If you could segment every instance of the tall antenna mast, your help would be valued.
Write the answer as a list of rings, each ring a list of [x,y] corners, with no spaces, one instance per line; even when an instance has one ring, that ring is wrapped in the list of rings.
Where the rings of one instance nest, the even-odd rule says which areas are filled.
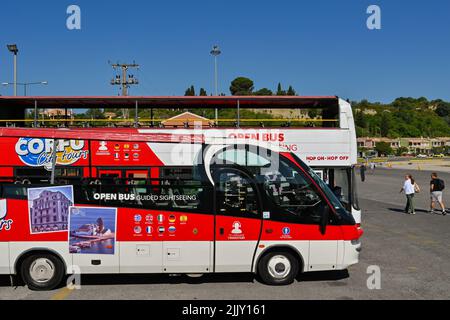
[[[122,64],[118,63],[114,64],[111,64],[114,70],[120,69],[122,71],[121,74],[116,75],[111,81],[111,85],[118,85],[122,86],[122,96],[128,96],[128,89],[129,89],[131,85],[137,85],[139,84],[139,80],[132,75],[133,74],[128,75],[128,69],[134,68],[139,69],[140,65],[133,62],[133,64]]]
[[[128,96],[128,90],[131,85],[139,85],[139,80],[132,74],[128,74],[128,70],[134,68],[139,70],[140,66],[134,62],[131,64],[120,64],[122,63],[110,64],[114,70],[121,70],[121,74],[117,74],[111,81],[111,85],[120,85],[122,88],[122,96]],[[124,118],[128,118],[129,114],[128,110],[124,109],[122,111]]]

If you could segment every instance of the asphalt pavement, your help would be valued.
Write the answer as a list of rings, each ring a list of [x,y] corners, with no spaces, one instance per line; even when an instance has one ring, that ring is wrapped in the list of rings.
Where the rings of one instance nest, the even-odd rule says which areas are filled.
[[[34,292],[23,286],[11,287],[9,277],[0,276],[0,299],[189,299],[246,299],[250,300],[281,299],[285,300],[302,299],[450,299],[450,217],[428,213],[429,201],[428,185],[430,172],[422,171],[412,171],[422,190],[416,197],[417,214],[413,216],[404,214],[405,196],[399,193],[406,170],[377,169],[373,174],[368,171],[366,182],[359,184],[360,205],[363,210],[363,227],[365,232],[360,263],[352,267],[346,272],[325,272],[300,275],[294,284],[282,287],[270,287],[261,283],[251,275],[210,275],[195,279],[184,276],[171,277],[166,275],[119,275],[83,276],[81,290],[58,289],[51,292]],[[368,271],[375,267],[380,269],[381,289],[369,289],[367,283],[369,276]],[[450,173],[442,173],[442,177],[450,188]],[[450,190],[446,190],[444,199],[450,204]]]

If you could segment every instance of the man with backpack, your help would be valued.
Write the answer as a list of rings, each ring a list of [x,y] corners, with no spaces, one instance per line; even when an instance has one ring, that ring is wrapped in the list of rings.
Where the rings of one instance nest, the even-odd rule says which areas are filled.
[[[431,178],[432,179],[430,183],[431,201],[431,205],[430,213],[434,213],[435,205],[435,203],[439,203],[440,206],[442,211],[442,215],[446,216],[446,210],[442,199],[443,193],[444,188],[445,190],[445,184],[443,180],[438,178],[438,177],[437,173],[432,173]]]

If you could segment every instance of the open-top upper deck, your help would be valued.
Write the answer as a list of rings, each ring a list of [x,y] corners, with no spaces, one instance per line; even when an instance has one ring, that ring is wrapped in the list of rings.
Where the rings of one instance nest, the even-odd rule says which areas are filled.
[[[177,124],[168,127],[192,126],[197,116],[203,123],[203,127],[309,127],[340,127],[340,115],[343,100],[335,96],[205,96],[183,97],[171,96],[137,96],[133,97],[111,96],[68,96],[62,97],[54,96],[40,97],[0,97],[0,125],[33,127],[74,127],[78,126],[87,127],[115,126],[120,127],[126,126],[143,127],[167,127],[166,121],[178,116],[182,113],[188,111],[188,115],[180,118]],[[104,110],[100,112],[92,112],[83,116],[79,112],[93,109]],[[78,114],[73,110],[79,110]]]
[[[239,103],[241,108],[288,108],[307,107],[324,108],[329,109],[338,107],[339,103],[339,98],[335,96],[191,96],[86,96],[50,96],[20,97],[0,96],[0,110],[6,107],[13,108],[34,108],[36,102],[39,108],[59,108],[78,109],[101,108],[125,108],[134,109],[137,103],[140,108],[173,108],[175,107],[183,109],[196,108],[235,108]]]
[[[283,149],[294,152],[310,165],[351,165],[357,163],[356,135],[351,107],[349,103],[335,96],[312,97],[304,96],[262,96],[178,97],[174,96],[160,97],[145,97],[71,96],[69,97],[0,97],[0,126],[9,126],[0,130],[0,136],[30,137],[65,139],[120,141],[203,143],[212,139],[242,140],[248,142],[265,141],[277,144]],[[95,109],[116,110],[129,109],[129,117],[103,118],[81,119],[72,115],[68,116],[67,111],[74,109]],[[63,110],[63,114],[59,116],[46,117],[43,109],[54,109]],[[190,111],[189,116],[177,120],[169,126],[165,124],[168,118],[173,119],[185,111]],[[206,119],[207,125],[192,125],[196,119],[190,120],[190,116],[199,116],[200,120]],[[215,109],[219,109],[218,120],[214,119]],[[310,114],[303,110],[314,110]],[[23,129],[16,127],[29,127]]]

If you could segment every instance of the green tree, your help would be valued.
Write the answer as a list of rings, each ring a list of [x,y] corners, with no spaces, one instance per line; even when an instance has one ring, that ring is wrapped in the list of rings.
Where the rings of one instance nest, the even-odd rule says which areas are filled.
[[[201,88],[200,91],[199,95],[202,96],[207,96],[207,93],[205,89],[203,88]]]
[[[403,154],[407,154],[409,150],[408,149],[407,147],[399,147],[396,151],[396,155],[398,156],[402,156]]]
[[[281,83],[278,83],[276,95],[279,96],[284,96],[286,95],[286,91],[283,90],[282,87]]]
[[[95,119],[104,119],[105,117],[102,109],[97,109],[98,108],[94,109],[89,109],[85,112],[85,116],[88,118]]]
[[[363,111],[361,110],[360,110],[356,112],[355,119],[355,125],[358,127],[366,129],[367,127],[367,123],[365,115]]]
[[[382,137],[388,137],[390,130],[390,118],[388,112],[383,112],[381,117],[380,128],[380,132]]]
[[[230,91],[232,95],[243,95],[243,96],[252,94],[254,89],[254,83],[251,79],[244,77],[238,77],[231,82]]]
[[[435,100],[437,101],[432,101],[432,105],[433,103],[436,107],[436,111],[435,111],[438,116],[442,118],[450,125],[450,103],[445,102],[441,100]]]
[[[383,142],[377,142],[375,148],[379,155],[382,155],[387,156],[393,154],[393,150],[390,145],[389,143]]]
[[[308,117],[312,119],[314,119],[320,115],[320,113],[318,109],[309,109],[308,112]]]
[[[255,95],[260,96],[272,96],[273,94],[273,92],[267,88],[263,88],[259,90],[254,93]]]
[[[296,96],[297,94],[295,90],[294,90],[292,86],[289,86],[289,87],[286,94],[288,96]]]
[[[192,86],[188,88],[185,92],[185,96],[193,96],[197,95],[195,93],[195,89],[193,85],[190,85]]]

